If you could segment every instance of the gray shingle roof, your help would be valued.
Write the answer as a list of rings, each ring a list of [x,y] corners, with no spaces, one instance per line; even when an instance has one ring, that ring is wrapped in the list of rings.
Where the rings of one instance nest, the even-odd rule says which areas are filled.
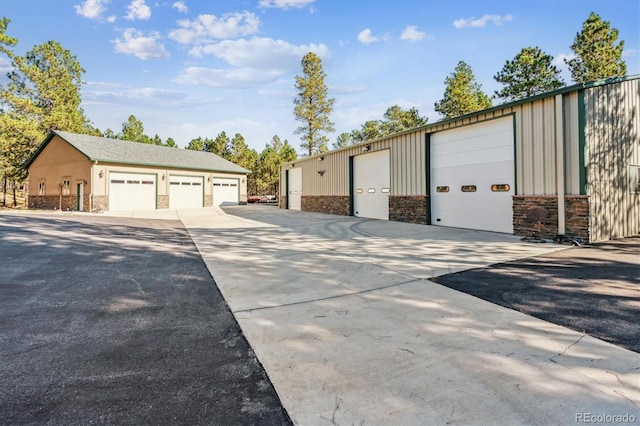
[[[250,173],[250,171],[243,168],[212,153],[188,150],[147,144],[59,131],[51,132],[57,135],[93,161],[139,165],[155,166],[185,169],[237,173]],[[48,137],[45,144],[51,139]]]

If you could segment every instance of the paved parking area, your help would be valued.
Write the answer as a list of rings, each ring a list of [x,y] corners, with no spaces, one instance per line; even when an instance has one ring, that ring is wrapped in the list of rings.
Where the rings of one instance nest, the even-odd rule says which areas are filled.
[[[524,243],[514,236],[300,212],[281,211],[265,206],[225,208],[227,214],[214,220],[196,212],[180,215],[248,339],[268,373],[288,413],[296,424],[572,424],[583,413],[634,416],[636,422],[640,397],[640,355],[585,334],[480,299],[433,282],[438,276],[568,249],[562,246]]]
[[[243,335],[185,229],[178,220],[133,219],[86,215],[0,213],[0,424],[65,424],[204,424],[290,424],[290,420],[262,367]]]
[[[438,283],[480,298],[584,333],[640,353],[640,237],[634,237],[564,250],[532,258],[518,260],[436,278]]]
[[[279,210],[271,206],[242,206],[230,208],[151,212],[119,213],[120,218],[91,215],[39,217],[0,214],[0,257],[8,260],[0,284],[0,423],[84,423],[287,424],[290,418],[296,424],[571,424],[581,415],[628,416],[640,422],[640,354],[571,329],[481,299],[434,282],[448,276],[472,274],[496,264],[533,263],[520,276],[532,274],[547,263],[534,264],[536,259],[565,259],[569,269],[572,249],[563,246],[528,244],[508,235]],[[624,283],[633,273],[617,276]]]

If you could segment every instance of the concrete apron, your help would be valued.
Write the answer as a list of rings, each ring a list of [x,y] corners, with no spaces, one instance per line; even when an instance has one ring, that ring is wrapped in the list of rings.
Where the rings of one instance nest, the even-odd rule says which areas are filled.
[[[633,415],[639,421],[640,381],[640,355],[588,336],[469,296],[428,281],[432,276],[540,254],[564,248],[550,244],[527,244],[512,236],[489,233],[321,215],[307,215],[312,225],[298,229],[225,215],[214,217],[196,211],[178,212],[256,354],[266,370],[292,420],[298,424],[504,424],[569,424],[591,415]],[[295,212],[278,213],[281,221],[296,220]]]

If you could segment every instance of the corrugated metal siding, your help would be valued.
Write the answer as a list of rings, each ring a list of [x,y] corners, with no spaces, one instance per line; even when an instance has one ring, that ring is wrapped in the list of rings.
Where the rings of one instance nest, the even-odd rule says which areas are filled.
[[[605,161],[606,165],[589,169],[587,179],[591,186],[588,193],[592,198],[592,223],[603,223],[600,218],[630,212],[628,221],[634,225],[620,225],[610,232],[611,236],[628,235],[640,222],[636,195],[617,196],[618,200],[609,200],[605,187],[612,185],[616,175],[628,182],[628,164],[640,164],[638,134],[640,115],[639,78],[626,81],[562,93],[565,190],[567,195],[579,195],[581,190],[580,138],[583,133],[580,127],[582,109],[586,110],[586,136],[585,157],[592,165]],[[391,149],[391,195],[423,195],[427,193],[426,176],[428,165],[425,160],[425,134],[451,129],[510,115],[515,117],[516,195],[557,195],[556,134],[556,104],[554,95],[514,104],[454,120],[444,121],[415,131],[368,143],[372,150]],[[296,161],[294,167],[303,167],[303,194],[308,195],[349,195],[349,156],[362,154],[363,144],[325,154],[325,161],[318,161],[318,156]],[[285,164],[281,174],[281,189],[285,187]],[[581,91],[586,92],[584,109],[581,101]],[[615,148],[621,151],[611,157],[606,157]],[[623,144],[615,145],[615,140],[624,140]],[[318,173],[319,169],[326,171],[322,177]],[[609,237],[596,237],[603,240]],[[633,154],[629,151],[633,145]]]
[[[387,149],[391,150],[390,160],[391,182],[391,195],[426,195],[425,130],[419,130],[368,143],[371,152]],[[323,161],[319,160],[320,156],[316,156],[293,162],[295,168],[302,167],[303,195],[332,195],[345,196],[349,195],[349,157],[363,154],[363,146],[368,144],[362,144],[325,154]],[[290,167],[286,165],[281,168],[281,188],[286,188],[285,170]],[[322,176],[317,172],[325,170]]]
[[[629,191],[629,165],[640,165],[640,81],[636,79],[587,89],[584,93],[585,111],[585,164],[587,171],[587,193],[590,198],[591,241],[600,241],[640,234],[640,195]]]
[[[516,106],[514,110],[516,117],[516,147],[517,193],[521,195],[553,195],[557,193],[556,188],[555,110],[555,101],[552,97]]]
[[[580,195],[579,133],[578,118],[578,92],[564,95],[563,99],[564,135],[565,143],[564,147],[565,169],[565,191],[566,195]]]

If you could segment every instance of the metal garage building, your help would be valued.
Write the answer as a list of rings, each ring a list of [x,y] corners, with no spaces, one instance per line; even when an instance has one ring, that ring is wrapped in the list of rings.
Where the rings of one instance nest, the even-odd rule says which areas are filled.
[[[29,172],[29,190],[28,207],[35,208],[92,211],[106,211],[192,208],[223,205],[242,204],[246,202],[246,175],[250,172],[214,154],[57,131],[53,131],[47,137],[27,164]]]
[[[559,236],[593,242],[640,234],[640,75],[577,85],[378,139],[285,164],[281,168],[281,186],[280,207],[292,209],[406,222],[493,231],[528,236],[535,231],[539,237],[554,238]]]

